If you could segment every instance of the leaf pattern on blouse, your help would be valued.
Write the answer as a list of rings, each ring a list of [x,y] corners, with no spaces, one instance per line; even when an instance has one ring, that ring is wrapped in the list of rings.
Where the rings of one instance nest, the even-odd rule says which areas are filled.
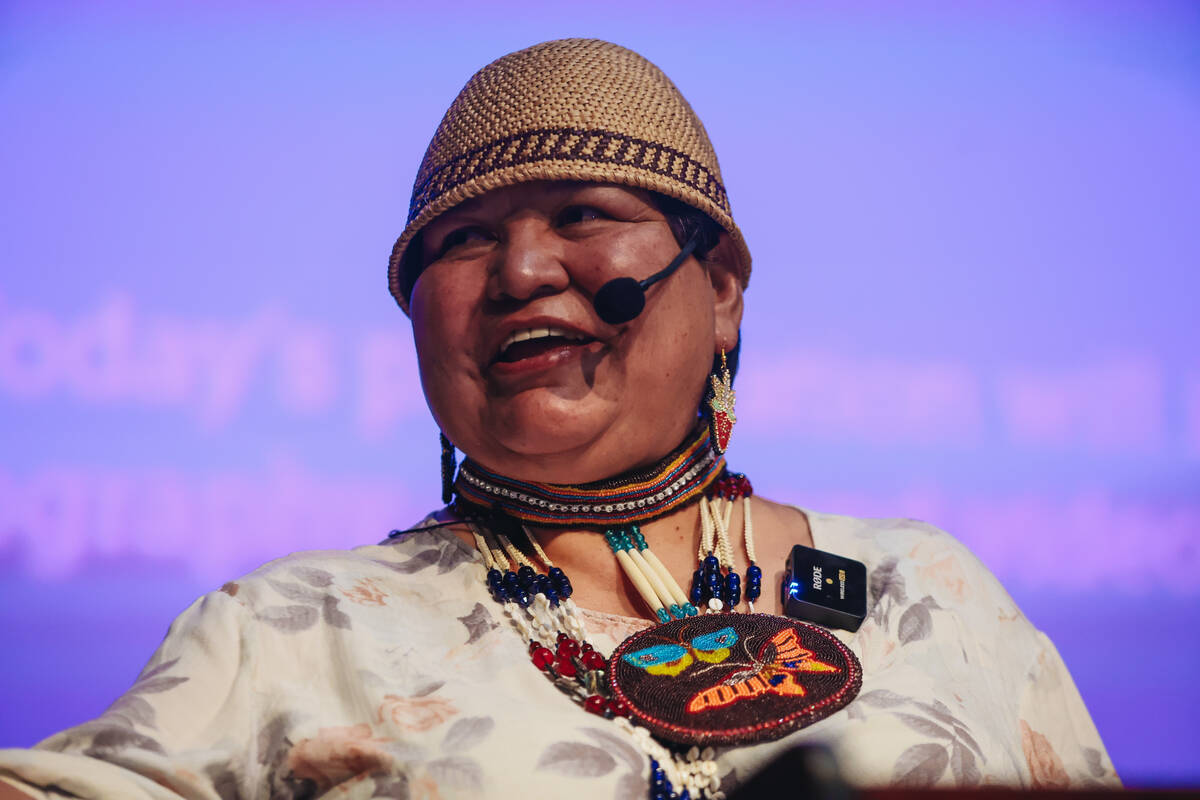
[[[933,741],[912,746],[902,753],[893,767],[893,780],[897,785],[915,787],[931,786],[948,777],[956,786],[967,787],[979,785],[982,777],[978,764],[987,760],[965,724],[952,714],[950,708],[938,700],[928,703],[909,698],[887,690],[880,689],[864,693],[858,699],[864,705],[887,709],[887,713],[912,730]]]
[[[297,633],[313,627],[320,616],[314,607],[298,605],[268,607],[260,610],[257,614],[259,620],[281,631],[292,633]]]
[[[438,574],[441,575],[451,571],[461,564],[467,563],[474,560],[474,555],[458,545],[457,541],[443,543],[440,556],[437,563]]]
[[[334,582],[334,575],[328,571],[323,569],[307,566],[299,566],[291,569],[290,573],[311,586],[319,588],[329,587]]]
[[[113,759],[129,749],[162,755],[166,751],[161,743],[151,735],[157,728],[157,713],[151,697],[170,691],[189,680],[186,676],[165,674],[177,665],[179,659],[171,659],[145,669],[132,686],[97,719],[84,723],[47,740],[43,745],[49,749],[68,751],[79,746],[86,756],[99,759]]]
[[[326,593],[309,586],[279,580],[268,577],[265,582],[282,597],[293,602],[311,605],[320,605],[324,600]]]
[[[951,770],[956,784],[961,787],[968,787],[977,786],[981,780],[981,773],[977,765],[974,754],[958,740],[951,745],[950,760]]]
[[[627,737],[619,736],[612,732],[595,728],[586,728],[581,731],[594,741],[607,752],[619,759],[625,768],[624,774],[618,779],[614,796],[615,800],[647,796],[649,789],[649,782],[647,777],[648,759],[643,753],[632,745]]]
[[[868,584],[869,618],[887,630],[886,622],[895,606],[906,602],[907,598],[905,580],[898,570],[898,558],[889,557],[870,573]]]
[[[571,777],[595,777],[607,774],[616,768],[616,761],[610,754],[600,747],[584,743],[563,741],[552,743],[540,755],[536,764],[536,769],[554,772]]]
[[[930,611],[925,605],[918,603],[908,607],[899,619],[898,636],[901,644],[905,645],[929,638],[932,631],[932,619]]]
[[[371,796],[372,800],[408,800],[411,796],[407,774],[402,774],[397,776],[381,776],[376,779]]]
[[[241,800],[241,794],[238,782],[237,773],[227,765],[221,764],[213,764],[205,769],[205,775],[211,783],[214,791],[221,800]]]
[[[144,671],[130,688],[104,712],[101,719],[110,722],[120,724],[131,729],[136,725],[152,730],[156,728],[156,715],[153,707],[144,696],[165,692],[189,680],[186,676],[163,675],[178,663],[178,659],[172,659]]]
[[[485,606],[477,602],[469,614],[456,618],[467,628],[468,636],[466,644],[472,644],[486,634],[499,626]]]
[[[302,583],[267,577],[263,580],[277,595],[292,604],[268,606],[258,610],[257,615],[260,620],[283,632],[298,633],[314,627],[320,618],[327,626],[344,630],[351,630],[351,617],[339,608],[340,599],[329,590],[334,581],[334,575],[326,570],[310,567],[295,567],[288,571],[291,576],[299,579]]]
[[[416,795],[439,797],[445,792],[467,796],[476,796],[484,789],[486,777],[485,768],[474,753],[467,753],[478,747],[490,737],[495,727],[495,720],[491,716],[463,717],[453,723],[442,738],[437,757],[421,760],[409,755],[409,775],[415,775]]]
[[[1070,779],[1059,756],[1050,742],[1044,735],[1032,729],[1024,719],[1020,721],[1022,746],[1035,789],[1062,789],[1070,786]]]
[[[877,706],[883,708],[888,708],[903,705],[909,702],[908,698],[886,689],[880,689],[862,693],[855,701],[864,704]]]
[[[414,574],[426,569],[438,563],[442,556],[442,550],[438,548],[430,548],[422,551],[403,561],[384,565],[389,569],[402,574]]]
[[[495,724],[493,717],[480,716],[463,718],[456,721],[447,732],[442,742],[443,751],[458,753],[471,749],[484,740],[494,730]]]
[[[934,786],[940,779],[949,764],[949,754],[945,747],[936,743],[915,744],[903,751],[896,762],[893,771],[893,785],[904,788],[922,788]]]

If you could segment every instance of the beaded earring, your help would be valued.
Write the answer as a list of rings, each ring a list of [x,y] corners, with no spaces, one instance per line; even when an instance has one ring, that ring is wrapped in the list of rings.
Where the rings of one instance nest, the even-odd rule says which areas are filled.
[[[453,485],[457,466],[454,446],[444,434],[439,432],[441,447],[441,462],[442,496],[443,503],[449,505],[453,497]]]
[[[708,401],[709,409],[709,421],[713,444],[718,453],[723,454],[727,449],[736,417],[734,413],[735,395],[732,385],[732,378],[727,365],[725,349],[722,347],[720,352],[721,364],[719,371],[715,369],[710,375],[711,393]]]

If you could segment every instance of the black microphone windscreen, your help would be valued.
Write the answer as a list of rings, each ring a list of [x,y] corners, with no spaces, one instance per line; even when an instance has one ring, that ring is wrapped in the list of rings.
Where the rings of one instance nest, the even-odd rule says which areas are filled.
[[[597,291],[593,301],[594,308],[602,320],[611,325],[624,324],[636,318],[645,307],[645,291],[637,280],[630,277],[621,277],[608,281]]]

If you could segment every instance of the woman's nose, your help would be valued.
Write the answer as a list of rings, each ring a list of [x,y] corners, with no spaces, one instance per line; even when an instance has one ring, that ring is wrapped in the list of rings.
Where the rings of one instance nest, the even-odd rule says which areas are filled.
[[[569,275],[563,263],[563,253],[560,240],[549,226],[532,220],[508,226],[489,283],[489,298],[496,301],[512,300],[526,301],[542,295],[560,292],[566,289],[570,282]]]

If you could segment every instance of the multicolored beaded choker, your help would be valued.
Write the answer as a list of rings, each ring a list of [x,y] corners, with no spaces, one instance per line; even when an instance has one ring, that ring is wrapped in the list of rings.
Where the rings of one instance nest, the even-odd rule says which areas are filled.
[[[645,522],[697,501],[725,470],[725,458],[711,446],[711,436],[707,425],[702,425],[683,445],[652,467],[623,474],[608,480],[575,486],[519,481],[496,474],[468,459],[462,464],[453,488],[461,501],[532,524],[541,526],[607,529]]]

